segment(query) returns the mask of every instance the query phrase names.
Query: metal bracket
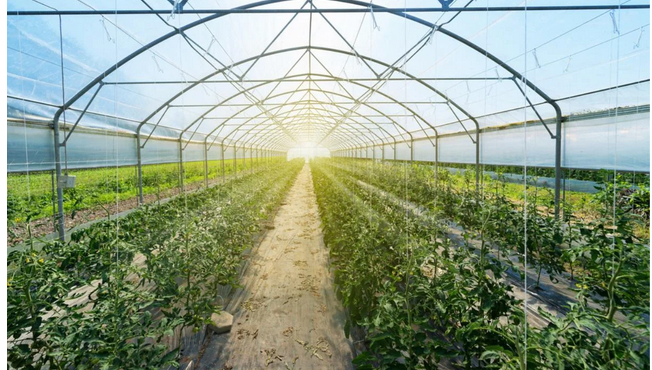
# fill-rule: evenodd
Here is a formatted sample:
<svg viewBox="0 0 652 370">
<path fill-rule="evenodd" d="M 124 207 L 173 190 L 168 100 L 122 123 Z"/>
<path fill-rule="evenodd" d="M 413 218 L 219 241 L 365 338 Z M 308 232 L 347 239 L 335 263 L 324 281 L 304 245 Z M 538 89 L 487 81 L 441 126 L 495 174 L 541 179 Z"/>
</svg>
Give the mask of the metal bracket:
<svg viewBox="0 0 652 370">
<path fill-rule="evenodd" d="M 449 9 L 451 4 L 452 4 L 454 0 L 439 0 L 439 1 L 441 4 L 443 9 Z"/>
<path fill-rule="evenodd" d="M 168 0 L 168 1 L 174 8 L 174 12 L 177 13 L 181 13 L 183 10 L 184 5 L 189 1 L 187 0 L 182 0 L 177 3 L 173 0 Z"/>
</svg>

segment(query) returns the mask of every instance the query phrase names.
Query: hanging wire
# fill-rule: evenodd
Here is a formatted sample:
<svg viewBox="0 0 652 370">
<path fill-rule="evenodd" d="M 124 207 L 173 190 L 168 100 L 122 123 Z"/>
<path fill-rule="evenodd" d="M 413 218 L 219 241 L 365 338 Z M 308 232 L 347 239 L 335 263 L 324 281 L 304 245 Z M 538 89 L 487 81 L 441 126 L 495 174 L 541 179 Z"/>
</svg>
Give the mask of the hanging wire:
<svg viewBox="0 0 652 370">
<path fill-rule="evenodd" d="M 487 115 L 487 99 L 491 91 L 493 84 L 489 86 L 489 88 L 487 91 L 488 80 L 487 80 L 489 57 L 488 59 L 489 31 L 489 0 L 486 0 L 485 25 L 485 44 L 484 51 L 485 49 L 484 68 L 485 71 L 484 76 L 484 90 L 485 88 L 484 98 L 483 115 Z M 482 167 L 481 178 L 484 179 L 484 163 L 483 163 Z M 480 156 L 479 161 L 484 162 L 482 157 L 484 152 L 480 151 Z M 482 194 L 484 197 L 484 186 L 482 188 Z M 481 131 L 479 131 L 478 140 L 480 139 Z M 496 66 L 495 72 L 498 73 Z M 480 130 L 480 128 L 478 127 L 475 129 Z M 478 142 L 476 145 L 480 145 Z M 468 83 L 467 86 L 468 89 Z"/>
<path fill-rule="evenodd" d="M 617 221 L 616 217 L 617 195 L 618 190 L 617 185 L 618 149 L 618 124 L 619 102 L 619 80 L 620 76 L 619 72 L 620 64 L 620 37 L 616 42 L 616 66 L 615 77 L 616 81 L 615 98 L 614 150 L 613 179 L 612 217 L 612 221 L 613 229 L 616 230 Z M 612 12 L 612 19 L 616 28 L 621 24 L 621 13 L 620 9 L 621 3 L 619 2 L 618 16 L 617 23 L 613 9 Z M 611 245 L 612 251 L 615 250 L 615 245 L 616 239 L 613 235 L 611 238 Z M 611 279 L 613 282 L 614 278 L 615 270 L 611 267 Z M 612 266 L 615 266 L 615 253 L 612 252 Z"/>
<path fill-rule="evenodd" d="M 539 60 L 537 54 L 537 50 L 535 47 L 532 52 L 532 54 L 534 58 L 536 67 L 539 68 L 541 68 L 541 63 L 540 65 Z"/>
<path fill-rule="evenodd" d="M 640 30 L 639 35 L 637 41 L 634 46 L 633 49 L 638 49 L 640 47 L 640 43 L 644 32 L 644 27 L 640 27 Z"/>
<path fill-rule="evenodd" d="M 371 14 L 373 28 L 379 30 L 380 32 L 380 28 L 377 23 L 373 10 L 373 1 L 374 0 L 370 1 L 369 10 L 370 8 L 370 16 Z"/>
<path fill-rule="evenodd" d="M 407 248 L 406 252 L 407 256 L 407 262 L 408 269 L 412 269 L 412 263 L 413 255 L 412 250 L 413 246 L 410 237 L 408 197 L 408 167 L 411 166 L 414 154 L 414 142 L 410 141 L 410 162 L 404 164 L 404 187 L 405 227 L 406 244 Z M 403 73 L 404 89 L 404 100 L 408 102 L 407 89 L 408 80 L 407 76 L 407 11 L 407 0 L 404 0 L 404 49 L 403 56 L 404 60 L 402 68 L 406 73 Z M 408 327 L 412 327 L 412 322 L 410 302 L 409 296 L 410 288 L 409 284 L 411 271 L 410 270 L 405 273 L 405 288 L 406 304 L 408 319 Z M 412 343 L 413 331 L 410 330 L 410 342 L 409 352 L 413 351 L 411 347 Z M 403 108 L 404 114 L 408 113 L 406 108 Z"/>
<path fill-rule="evenodd" d="M 119 138 L 119 130 L 117 126 L 114 129 L 115 135 L 113 139 L 114 141 L 115 153 L 114 157 L 115 165 L 115 210 L 116 214 L 119 213 L 119 199 L 120 191 L 119 186 L 120 182 L 119 175 L 120 177 L 119 156 L 119 145 L 117 145 Z M 115 245 L 116 251 L 116 268 L 119 268 L 120 243 L 118 242 L 120 225 L 118 216 L 115 218 L 116 230 L 116 241 Z M 114 56 L 116 67 L 119 61 L 118 52 L 118 44 L 117 35 L 118 29 L 116 26 L 115 31 L 114 40 L 115 38 L 114 47 Z M 118 119 L 117 89 L 113 88 L 114 119 Z M 118 24 L 118 17 L 117 13 L 118 7 L 118 0 L 114 0 L 114 6 L 115 12 L 114 16 L 116 25 Z"/>
<path fill-rule="evenodd" d="M 28 144 L 27 124 L 26 115 L 27 114 L 25 105 L 27 104 L 23 100 L 22 109 L 22 116 L 24 136 L 25 165 L 26 167 L 27 195 L 27 199 L 31 204 L 31 197 L 30 166 Z M 20 52 L 19 57 L 19 63 L 21 71 L 23 71 L 24 65 L 23 65 L 22 42 L 22 33 L 18 31 L 18 44 Z M 20 87 L 21 92 L 24 92 L 24 81 L 22 78 L 20 81 L 21 89 Z M 29 220 L 28 227 L 31 227 L 31 220 Z M 55 232 L 56 230 L 56 219 L 55 221 Z M 56 214 L 54 209 L 53 207 L 53 213 Z M 54 200 L 54 191 L 52 196 Z M 15 220 L 11 220 L 12 222 Z"/>
<path fill-rule="evenodd" d="M 567 73 L 569 70 L 572 58 L 573 57 L 569 57 L 565 68 L 563 71 L 565 73 Z"/>
<path fill-rule="evenodd" d="M 110 33 L 105 23 L 105 21 L 104 17 L 101 17 L 99 20 L 103 27 L 107 37 L 107 41 L 111 42 L 115 42 L 114 41 L 111 37 Z"/>
<path fill-rule="evenodd" d="M 619 28 L 615 18 L 615 14 L 613 9 L 609 13 L 610 16 L 612 21 L 613 31 L 614 34 L 620 34 Z"/>
<path fill-rule="evenodd" d="M 175 18 L 175 13 L 180 0 L 174 0 L 174 2 L 172 5 L 172 9 L 170 14 L 168 15 L 167 20 L 170 21 L 170 20 Z"/>
<path fill-rule="evenodd" d="M 164 73 L 164 72 L 161 68 L 156 58 L 156 55 L 152 55 L 152 58 L 156 66 L 159 73 Z"/>
<path fill-rule="evenodd" d="M 210 50 L 213 45 L 214 44 L 216 40 L 215 37 L 211 37 L 211 40 L 207 48 L 206 49 L 205 55 L 206 55 L 210 54 Z"/>
<path fill-rule="evenodd" d="M 527 178 L 528 174 L 527 153 L 527 111 L 528 87 L 526 83 L 528 68 L 527 58 L 524 58 L 524 71 L 522 80 L 523 86 L 523 112 L 524 132 L 523 136 L 524 144 L 524 167 L 523 171 L 524 175 L 523 179 L 524 181 L 524 241 L 523 245 L 524 259 L 524 283 L 525 299 L 523 300 L 524 306 L 524 348 L 528 348 L 527 336 L 528 332 L 528 326 L 527 322 L 528 318 L 528 278 L 527 280 L 528 258 L 527 248 L 528 242 L 527 226 L 528 216 L 528 199 Z M 528 1 L 525 0 L 524 23 L 524 51 L 528 51 L 528 45 L 527 41 L 528 37 Z M 527 364 L 527 357 L 528 351 L 524 350 L 524 363 Z"/>
</svg>

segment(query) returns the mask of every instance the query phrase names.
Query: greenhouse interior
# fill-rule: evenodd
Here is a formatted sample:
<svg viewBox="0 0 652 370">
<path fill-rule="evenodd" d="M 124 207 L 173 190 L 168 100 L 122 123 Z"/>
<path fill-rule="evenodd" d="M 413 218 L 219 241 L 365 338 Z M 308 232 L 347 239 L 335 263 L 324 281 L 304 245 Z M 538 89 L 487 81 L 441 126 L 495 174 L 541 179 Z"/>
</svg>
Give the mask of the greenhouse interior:
<svg viewBox="0 0 652 370">
<path fill-rule="evenodd" d="M 7 5 L 6 254 L 6 368 L 19 369 L 650 369 L 650 1 L 618 0 L 297 0 L 9 0 Z"/>
</svg>

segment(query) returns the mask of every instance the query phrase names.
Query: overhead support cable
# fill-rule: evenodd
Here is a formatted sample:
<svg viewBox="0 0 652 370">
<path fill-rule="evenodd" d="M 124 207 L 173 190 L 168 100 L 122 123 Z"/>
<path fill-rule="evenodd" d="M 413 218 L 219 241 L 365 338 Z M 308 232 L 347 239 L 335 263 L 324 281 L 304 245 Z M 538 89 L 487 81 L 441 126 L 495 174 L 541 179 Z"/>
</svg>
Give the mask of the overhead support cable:
<svg viewBox="0 0 652 370">
<path fill-rule="evenodd" d="M 501 6 L 487 7 L 451 7 L 446 9 L 437 7 L 380 8 L 376 5 L 373 6 L 373 13 L 394 13 L 398 12 L 415 13 L 475 12 L 522 12 L 527 11 L 531 12 L 546 11 L 580 11 L 613 10 L 617 9 L 630 10 L 651 9 L 649 4 L 631 4 L 617 5 L 606 4 L 602 5 L 561 5 L 539 6 Z M 368 6 L 362 9 L 356 8 L 339 8 L 299 9 L 279 8 L 255 9 L 254 7 L 225 9 L 185 9 L 175 14 L 204 14 L 221 16 L 231 14 L 258 14 L 317 13 L 321 14 L 354 13 L 367 13 L 372 11 Z M 108 9 L 104 10 L 51 10 L 7 11 L 7 16 L 44 16 L 53 15 L 72 16 L 77 15 L 81 16 L 88 15 L 129 15 L 170 14 L 170 10 L 156 9 L 123 9 L 113 10 Z M 285 0 L 277 1 L 260 1 L 267 4 L 277 3 Z"/>
</svg>

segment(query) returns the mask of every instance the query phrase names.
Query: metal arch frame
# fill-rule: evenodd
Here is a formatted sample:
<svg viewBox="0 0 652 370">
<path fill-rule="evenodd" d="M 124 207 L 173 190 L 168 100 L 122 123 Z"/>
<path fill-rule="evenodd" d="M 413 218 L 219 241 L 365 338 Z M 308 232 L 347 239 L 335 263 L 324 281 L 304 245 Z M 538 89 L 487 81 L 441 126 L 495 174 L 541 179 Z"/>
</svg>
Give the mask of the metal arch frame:
<svg viewBox="0 0 652 370">
<path fill-rule="evenodd" d="M 280 140 L 284 140 L 285 138 L 281 136 L 280 135 L 277 131 L 268 131 L 274 135 L 270 140 L 270 141 L 273 145 L 274 143 L 279 141 Z M 325 126 L 323 125 L 316 125 L 312 128 L 317 131 L 322 130 L 323 130 Z M 244 142 L 241 146 L 241 147 L 245 148 L 245 146 Z M 236 142 L 235 146 L 236 144 L 237 146 L 237 140 Z M 299 126 L 298 124 L 295 126 Z M 354 134 L 356 133 L 352 133 L 350 134 Z"/>
<path fill-rule="evenodd" d="M 366 128 L 366 124 L 357 121 L 353 121 L 353 124 L 350 125 L 353 130 L 362 135 L 369 141 L 362 141 L 365 142 L 373 143 L 374 139 L 367 136 L 364 131 L 352 125 L 354 124 L 363 126 L 378 139 L 385 143 L 385 140 L 389 137 L 385 136 L 381 137 L 372 131 Z M 306 115 L 299 114 L 289 117 L 294 121 L 287 123 L 288 127 L 297 126 L 306 122 L 305 120 L 295 123 L 294 120 L 306 118 Z M 248 135 L 253 130 L 259 127 L 270 127 L 264 120 L 250 127 L 243 135 Z M 315 121 L 322 126 L 326 126 L 332 124 L 324 119 L 326 117 L 314 117 L 320 121 Z M 312 108 L 313 110 L 325 112 L 332 114 L 339 114 L 334 110 L 330 110 L 323 108 Z M 305 110 L 306 108 L 302 107 L 300 108 L 295 108 L 290 111 L 283 113 L 293 113 Z M 260 141 L 263 141 L 267 137 L 258 137 L 258 139 L 251 144 L 254 145 L 258 145 Z M 243 138 L 242 136 L 235 140 L 235 142 L 241 141 Z M 242 129 L 241 126 L 234 130 L 233 133 Z M 248 144 L 250 140 L 248 140 L 242 144 L 244 145 Z M 366 118 L 363 116 L 359 115 L 355 117 Z M 348 129 L 346 133 L 352 133 Z M 335 118 L 332 116 L 328 116 L 328 118 Z M 373 121 L 370 123 L 376 125 Z"/>
<path fill-rule="evenodd" d="M 59 121 L 61 114 L 82 96 L 106 77 L 131 60 L 162 42 L 176 35 L 182 35 L 187 30 L 231 13 L 215 13 L 180 27 L 144 45 L 111 66 L 106 71 L 95 78 L 65 102 L 56 112 L 53 120 L 56 174 L 57 176 L 58 220 L 59 238 L 65 240 L 64 218 L 63 211 L 63 189 L 59 185 L 61 177 L 61 155 L 60 150 L 62 146 L 59 139 Z M 534 91 L 555 109 L 557 117 L 556 133 L 555 168 L 556 175 L 555 188 L 555 215 L 559 215 L 559 197 L 561 173 L 561 110 L 556 102 L 510 66 L 484 49 L 450 31 L 422 19 L 408 14 L 402 10 L 393 11 L 388 8 L 356 0 L 332 0 L 342 3 L 359 6 L 373 10 L 390 13 L 404 18 L 431 28 L 444 34 L 458 41 L 490 59 L 517 78 L 523 81 L 525 85 Z M 265 0 L 233 8 L 230 12 L 235 12 L 283 2 L 288 0 Z M 479 147 L 479 126 L 476 130 L 476 146 Z M 478 166 L 478 157 L 479 149 L 476 147 L 476 166 Z M 430 85 L 416 79 L 416 80 L 432 89 Z M 476 181 L 479 174 L 476 169 Z M 139 170 L 142 164 L 139 160 Z M 461 112 L 465 111 L 458 107 Z M 407 72 L 402 74 L 408 76 Z"/>
<path fill-rule="evenodd" d="M 431 124 L 417 113 L 407 106 L 389 95 L 361 83 L 338 78 L 333 75 L 317 74 L 298 74 L 289 76 L 287 75 L 283 78 L 275 79 L 264 82 L 239 92 L 226 99 L 221 103 L 213 107 L 193 121 L 193 122 L 181 132 L 185 132 L 197 122 L 201 123 L 208 113 L 220 106 L 225 102 L 230 100 L 244 93 L 267 84 L 284 80 L 284 78 L 292 78 L 315 75 L 314 76 L 331 78 L 341 86 L 341 82 L 345 81 L 379 94 L 394 103 L 409 111 L 415 119 L 418 118 L 435 132 L 435 142 L 433 146 L 437 146 L 437 137 L 438 135 L 436 127 Z M 407 74 L 399 68 L 388 65 L 385 63 L 363 55 L 329 48 L 313 47 L 316 50 L 339 53 L 364 58 L 398 72 L 408 76 L 413 80 L 417 78 Z M 479 142 L 479 129 L 477 121 L 461 107 L 442 93 L 432 86 L 421 81 L 418 81 L 431 90 L 443 98 L 447 99 L 447 104 L 451 104 L 463 113 L 476 124 L 476 139 L 474 143 Z M 207 76 L 191 86 L 184 89 L 178 94 L 174 96 L 167 102 L 163 104 L 152 114 L 148 118 L 152 117 L 158 112 L 184 93 L 208 78 Z M 259 55 L 256 60 L 278 53 L 289 52 L 303 48 L 309 51 L 310 47 L 301 47 L 279 50 L 273 53 Z M 350 95 L 346 96 L 341 94 L 328 91 L 320 88 L 315 90 L 325 94 L 330 93 L 355 101 L 359 101 Z M 411 158 L 413 157 L 412 138 L 411 134 L 396 122 L 393 119 L 392 122 L 400 127 L 410 136 Z M 479 146 L 476 144 L 476 170 L 479 166 Z M 479 171 L 476 171 L 476 189 L 479 189 Z M 370 105 L 365 103 L 364 105 L 380 113 L 380 111 Z M 319 63 L 323 65 L 315 55 L 310 50 L 310 53 Z M 297 62 L 301 60 L 306 53 L 305 52 L 298 58 Z M 256 104 L 250 104 L 247 108 L 258 105 Z M 307 89 L 294 90 L 294 92 L 303 91 Z M 217 71 L 214 75 L 221 73 L 223 71 Z M 449 107 L 454 115 L 458 115 Z M 208 136 L 212 135 L 215 130 L 208 134 Z M 262 103 L 268 99 L 257 102 Z M 434 155 L 438 157 L 438 151 Z M 303 83 L 307 80 L 297 82 Z M 309 88 L 308 92 L 314 90 Z M 460 123 L 465 130 L 464 125 Z M 243 62 L 233 64 L 236 65 Z M 348 93 L 344 87 L 342 88 Z"/>
<path fill-rule="evenodd" d="M 554 139 L 555 139 L 555 218 L 559 217 L 561 178 L 561 135 L 562 113 L 561 108 L 556 102 L 520 73 L 496 56 L 470 41 L 442 27 L 414 16 L 410 15 L 403 11 L 387 11 L 391 14 L 394 14 L 431 28 L 467 46 L 491 60 L 510 73 L 515 78 L 522 81 L 525 85 L 531 89 L 552 106 L 556 114 L 556 127 Z M 356 0 L 332 0 L 334 1 L 354 5 L 370 7 L 376 10 L 388 10 L 388 8 L 381 6 Z M 476 182 L 477 180 L 478 171 L 476 167 Z M 477 157 L 476 166 L 478 161 Z"/>
<path fill-rule="evenodd" d="M 321 92 L 325 94 L 331 94 L 341 96 L 344 98 L 348 98 L 346 96 L 333 92 L 327 90 L 323 90 L 311 89 L 301 89 L 285 92 L 270 96 L 265 100 L 272 99 L 281 96 L 288 95 L 292 95 L 297 92 L 306 92 L 317 91 Z M 292 101 L 291 103 L 289 99 L 284 103 L 274 104 L 279 106 L 276 108 L 272 108 L 272 110 L 280 108 L 286 105 L 291 105 L 304 104 L 305 100 Z M 341 105 L 333 102 L 326 102 L 315 100 L 316 104 L 324 105 L 325 104 L 329 104 L 335 106 Z M 374 110 L 379 113 L 386 118 L 391 120 L 391 118 L 382 112 L 370 106 L 368 107 Z M 290 112 L 296 110 L 294 109 L 286 112 L 276 113 L 285 115 Z M 369 123 L 375 125 L 375 122 L 369 119 L 368 118 Z M 393 135 L 385 131 L 390 137 Z M 339 113 L 332 111 L 329 112 L 339 114 Z M 400 128 L 407 132 L 403 127 Z M 249 105 L 245 110 L 251 107 Z M 306 109 L 305 107 L 300 109 Z M 233 116 L 228 118 L 234 118 Z M 285 118 L 291 118 L 290 116 Z M 382 140 L 379 136 L 378 138 Z M 246 124 L 246 122 L 242 124 Z"/>
<path fill-rule="evenodd" d="M 267 124 L 268 119 L 252 125 L 244 135 L 231 141 L 227 144 L 223 144 L 229 146 L 233 145 L 237 145 L 240 140 L 251 131 L 261 126 L 270 127 L 274 125 Z M 353 130 L 362 135 L 370 141 L 374 140 L 369 138 L 368 138 L 364 132 L 357 128 L 351 126 L 351 131 L 347 128 L 346 133 L 352 133 Z M 306 121 L 300 121 L 296 123 L 292 122 L 288 123 L 288 127 L 298 127 Z M 245 123 L 234 130 L 227 135 L 223 140 L 223 142 L 238 131 Z M 305 109 L 306 108 L 295 108 L 286 113 L 291 113 Z M 319 127 L 325 126 L 329 122 L 324 121 L 322 116 L 322 121 L 318 122 L 320 123 Z M 259 141 L 267 138 L 268 137 L 254 136 Z M 278 131 L 269 130 L 265 134 L 269 132 L 278 133 Z M 258 145 L 258 142 L 255 142 L 251 145 Z M 294 120 L 295 119 L 301 116 L 293 116 Z M 365 143 L 365 141 L 360 141 L 361 143 Z M 251 118 L 257 118 L 256 116 Z M 248 138 L 247 142 L 250 140 Z"/>
<path fill-rule="evenodd" d="M 347 96 L 333 91 L 312 89 L 300 89 L 287 92 L 277 94 L 268 98 L 271 99 L 280 96 L 291 94 L 302 91 L 319 91 L 325 94 L 329 94 L 338 96 L 342 97 L 346 99 L 352 99 Z M 371 105 L 365 105 L 370 109 L 374 110 L 383 116 L 397 126 L 411 137 L 411 134 L 401 125 L 390 117 L 385 113 L 379 110 Z M 252 107 L 253 106 L 248 106 L 235 114 L 227 118 L 228 119 L 221 124 L 225 124 L 229 120 L 233 118 L 243 111 Z M 395 140 L 395 137 L 374 122 L 369 119 L 370 123 L 374 124 Z M 331 104 L 335 106 L 341 105 L 333 102 L 323 102 L 319 101 L 320 104 Z M 218 126 L 208 134 L 210 136 L 216 130 L 220 127 Z M 282 104 L 294 104 L 297 102 L 291 102 L 287 101 Z M 356 116 L 360 116 L 358 113 Z M 205 113 L 208 114 L 209 112 Z"/>
<path fill-rule="evenodd" d="M 222 159 L 224 159 L 224 147 L 232 146 L 231 143 L 227 144 L 223 142 L 221 143 L 222 153 Z M 206 152 L 211 148 L 206 146 L 208 138 L 210 138 L 210 134 L 207 135 L 204 143 Z M 257 118 L 265 113 L 261 112 L 255 116 L 248 119 L 249 122 L 252 119 Z M 277 143 L 271 142 L 266 146 L 271 147 L 275 147 Z M 239 112 L 226 119 L 227 121 L 236 116 L 241 112 Z M 213 132 L 225 124 L 224 122 L 212 131 Z M 280 136 L 283 133 L 279 131 L 271 131 L 276 133 Z M 233 145 L 234 149 L 237 153 L 237 145 Z M 243 110 L 249 109 L 252 106 L 249 106 Z M 289 94 L 293 92 L 287 92 L 284 94 Z M 269 116 L 266 120 L 270 120 Z M 242 126 L 244 123 L 238 126 Z M 362 132 L 359 129 L 358 132 Z M 222 165 L 224 168 L 224 163 Z M 263 122 L 259 123 L 260 124 Z M 214 142 L 217 138 L 213 142 Z"/>
<path fill-rule="evenodd" d="M 445 100 L 474 122 L 476 129 L 476 188 L 479 189 L 479 125 L 476 119 L 465 110 L 458 104 L 436 88 L 399 68 L 373 58 L 360 54 L 337 49 L 313 46 L 301 46 L 278 50 L 245 59 L 232 64 L 231 67 L 262 58 L 274 55 L 300 50 L 317 50 L 348 55 L 365 59 L 388 68 L 394 72 L 398 72 L 406 76 L 411 80 L 418 82 Z M 175 100 L 186 92 L 212 77 L 223 73 L 229 68 L 223 68 L 213 72 L 181 90 L 151 113 L 148 117 L 144 119 L 137 129 L 137 138 L 140 138 L 140 130 L 143 124 Z M 437 136 L 436 128 L 411 109 L 391 96 L 371 87 L 361 83 L 338 78 L 334 75 L 312 74 L 316 76 L 332 78 L 341 84 L 341 81 L 346 81 L 369 90 L 393 101 L 412 113 L 413 116 L 417 117 L 432 129 Z M 270 80 L 238 92 L 225 101 L 261 86 L 275 82 L 282 81 L 283 77 L 278 79 Z M 198 121 L 206 115 L 204 114 L 199 117 L 183 130 L 184 132 Z M 286 77 L 293 78 L 305 75 L 306 74 L 298 74 Z M 220 104 L 205 113 L 209 113 Z M 304 53 L 299 59 L 303 58 Z M 460 121 L 463 128 L 464 126 Z"/>
<path fill-rule="evenodd" d="M 169 99 L 155 110 L 146 118 L 142 121 L 137 130 L 137 136 L 139 136 L 141 127 L 150 122 L 146 122 L 186 92 L 212 77 L 224 72 L 227 68 L 223 68 L 204 77 L 191 85 L 186 87 Z M 279 78 L 260 83 L 260 84 L 250 87 L 227 98 L 221 103 L 214 106 L 205 113 L 201 115 L 188 125 L 183 132 L 185 132 L 212 110 L 220 106 L 224 105 L 223 103 L 244 93 L 267 84 L 282 81 L 284 78 Z M 278 54 L 286 52 L 290 52 L 308 48 L 306 45 L 300 47 L 296 47 L 274 51 L 264 55 L 245 59 L 233 64 L 232 66 L 238 65 L 260 57 L 264 57 Z M 377 90 L 373 91 L 389 99 L 393 102 L 400 105 L 425 123 L 436 132 L 436 128 L 411 109 L 399 101 L 388 95 Z M 355 54 L 348 52 L 335 49 L 313 47 L 315 49 L 341 53 L 353 56 Z M 356 81 L 348 81 L 348 82 L 369 90 L 372 88 Z M 442 93 L 427 84 L 424 84 L 431 90 L 439 94 L 440 96 L 445 97 Z M 312 75 L 324 77 L 331 77 L 338 81 L 336 77 L 327 75 L 317 74 Z M 309 74 L 297 74 L 287 77 L 292 78 L 303 76 Z M 373 62 L 383 64 L 383 63 L 372 58 L 367 58 Z M 311 90 L 323 92 L 329 90 L 312 89 Z M 463 112 L 465 111 L 451 101 L 459 109 Z M 248 106 L 254 106 L 257 104 L 252 104 Z M 350 97 L 342 96 L 348 99 Z M 412 80 L 415 77 L 411 76 Z"/>
<path fill-rule="evenodd" d="M 216 131 L 226 124 L 227 122 L 241 114 L 242 112 L 255 106 L 256 105 L 247 105 L 246 107 L 235 113 L 229 117 L 219 125 L 207 134 L 206 133 L 207 140 Z M 293 90 L 295 91 L 290 91 L 282 93 L 277 94 L 273 96 L 268 97 L 267 99 L 271 99 L 279 96 L 290 95 L 300 90 Z M 250 118 L 245 122 L 240 125 L 244 125 L 252 119 L 257 118 L 262 114 L 260 113 L 255 116 Z M 208 111 L 203 114 L 204 118 L 206 114 L 211 113 Z M 215 106 L 210 109 L 212 110 L 218 108 Z M 217 136 L 213 141 L 213 144 L 217 140 Z M 408 132 L 404 128 L 400 127 L 405 131 Z M 325 92 L 335 94 L 334 92 Z M 384 112 L 377 111 L 382 114 Z M 387 134 L 391 136 L 391 134 L 387 132 Z M 307 91 L 309 89 L 303 89 Z M 388 116 L 387 118 L 391 120 Z"/>
<path fill-rule="evenodd" d="M 368 120 L 370 124 L 375 125 L 377 129 L 379 129 L 389 136 L 379 137 L 375 132 L 368 128 L 366 130 L 378 138 L 383 145 L 392 145 L 391 142 L 384 142 L 386 138 L 392 139 L 396 146 L 396 137 L 385 130 L 382 126 L 359 114 L 356 114 L 356 117 L 360 117 Z M 252 136 L 242 143 L 242 146 L 246 146 L 252 140 L 256 140 L 250 145 L 256 145 L 264 139 L 268 139 L 266 135 L 277 133 L 279 132 L 269 131 L 264 133 L 264 135 L 260 135 L 261 130 L 254 136 Z M 337 107 L 341 105 L 335 102 L 328 102 L 316 101 L 316 104 L 322 105 L 322 108 L 311 108 L 309 109 L 322 110 L 337 114 L 341 114 L 341 112 L 337 112 L 325 109 L 324 104 L 331 105 Z M 284 115 L 289 114 L 295 111 L 302 111 L 308 109 L 305 105 L 305 100 L 303 101 L 297 101 L 290 104 L 295 105 L 301 104 L 302 108 L 294 108 L 289 111 L 283 113 Z M 236 140 L 236 146 L 238 141 L 243 140 L 249 132 L 261 126 L 271 127 L 272 126 L 263 122 L 259 122 L 259 123 L 250 128 L 246 133 Z M 292 121 L 288 123 L 298 127 L 304 122 L 292 123 L 298 118 L 304 118 L 297 115 L 292 116 Z M 366 137 L 367 137 L 360 129 L 349 124 L 354 130 Z M 352 119 L 355 124 L 365 127 L 367 125 Z M 278 135 L 273 136 L 272 140 L 282 139 L 282 137 L 279 133 Z M 370 145 L 375 145 L 373 139 L 369 139 Z M 325 90 L 323 92 L 325 95 L 332 92 Z M 342 145 L 349 141 L 347 140 L 341 140 Z M 320 122 L 321 124 L 318 129 L 324 126 L 324 122 Z M 347 128 L 346 132 L 351 134 L 351 131 Z M 335 119 L 335 117 L 331 115 L 327 117 Z M 369 144 L 363 142 L 363 145 L 368 146 Z M 238 127 L 236 131 L 241 130 Z M 392 119 L 385 115 L 388 119 Z M 369 108 L 373 109 L 375 108 L 371 107 Z M 391 124 L 390 122 L 385 124 Z M 383 112 L 377 111 L 381 113 Z"/>
<path fill-rule="evenodd" d="M 267 135 L 271 134 L 278 134 L 273 139 L 281 137 L 282 138 L 281 134 L 277 131 L 269 130 L 263 135 L 253 136 L 241 145 L 247 145 L 248 142 L 253 139 L 256 139 L 256 141 L 250 145 L 258 145 L 260 141 L 264 139 L 268 139 Z M 235 140 L 235 143 L 231 142 L 227 145 L 237 145 L 238 141 L 242 140 L 248 133 L 256 128 L 265 124 L 267 125 L 264 125 L 268 127 L 272 125 L 266 124 L 266 122 L 265 120 L 254 125 L 250 128 L 248 130 L 244 135 L 239 138 Z M 351 129 L 364 136 L 364 137 L 369 139 L 369 141 L 373 143 L 373 139 L 367 137 L 364 132 L 357 128 L 351 125 Z M 297 111 L 301 111 L 307 109 L 304 107 L 299 108 L 294 108 L 288 112 L 283 112 L 288 114 Z M 372 131 L 368 129 L 366 130 L 371 133 L 377 137 L 383 142 L 384 142 L 383 138 L 379 136 Z M 295 127 L 299 127 L 303 121 L 298 122 L 300 123 L 295 123 L 291 122 Z M 234 134 L 241 128 L 237 128 L 228 135 Z M 319 127 L 323 127 L 327 122 L 320 122 Z M 338 137 L 342 137 L 344 140 L 348 142 L 346 137 L 339 136 L 340 134 L 338 133 Z M 353 133 L 347 127 L 346 133 Z M 387 133 L 390 138 L 394 139 L 391 134 Z M 294 121 L 298 116 L 292 116 Z M 274 144 L 275 142 L 268 141 L 269 144 Z M 355 123 L 364 126 L 364 125 L 356 121 Z M 362 141 L 363 145 L 367 144 L 363 141 Z M 288 94 L 292 92 L 287 92 L 284 94 Z M 334 113 L 336 111 L 328 111 Z M 242 127 L 244 124 L 239 126 Z M 370 123 L 374 124 L 373 122 Z"/>
<path fill-rule="evenodd" d="M 375 141 L 373 138 L 369 138 L 363 131 L 352 125 L 355 124 L 365 127 L 365 129 L 383 143 L 391 145 L 388 139 L 392 139 L 396 142 L 395 137 L 388 132 L 377 123 L 372 121 L 368 117 L 358 114 L 357 113 L 356 118 L 360 118 L 367 119 L 371 125 L 374 125 L 389 136 L 380 136 L 367 127 L 367 124 L 356 121 L 352 119 L 353 124 L 348 124 L 351 128 L 369 140 L 367 141 L 362 141 L 363 145 L 373 145 Z M 242 145 L 247 145 L 253 138 L 257 138 L 251 145 L 255 145 L 268 138 L 269 133 L 274 131 L 266 131 L 263 135 L 255 136 L 242 143 Z M 236 143 L 242 140 L 252 130 L 263 125 L 266 121 L 263 121 L 250 128 L 239 138 L 235 140 Z M 312 110 L 321 111 L 333 114 L 341 114 L 341 112 L 325 109 L 325 107 L 319 108 L 311 108 Z M 324 127 L 335 123 L 325 121 L 323 117 L 315 117 L 322 120 L 318 122 L 320 127 Z M 283 114 L 288 114 L 298 111 L 302 111 L 306 109 L 306 107 L 299 108 L 295 108 Z M 307 121 L 301 121 L 296 123 L 293 122 L 287 123 L 297 127 Z M 325 103 L 331 106 L 340 107 L 340 105 L 336 103 Z M 293 119 L 306 117 L 300 115 L 290 116 Z M 303 100 L 302 101 L 294 102 L 291 104 L 299 103 L 303 105 L 307 101 Z M 335 118 L 335 116 L 329 114 L 328 118 Z M 234 133 L 241 128 L 237 128 L 231 133 Z M 347 129 L 346 133 L 351 133 L 351 131 Z M 321 105 L 324 103 L 319 100 L 319 104 Z M 344 140 L 344 142 L 348 142 L 348 140 Z M 269 125 L 264 126 L 269 127 Z"/>
</svg>

